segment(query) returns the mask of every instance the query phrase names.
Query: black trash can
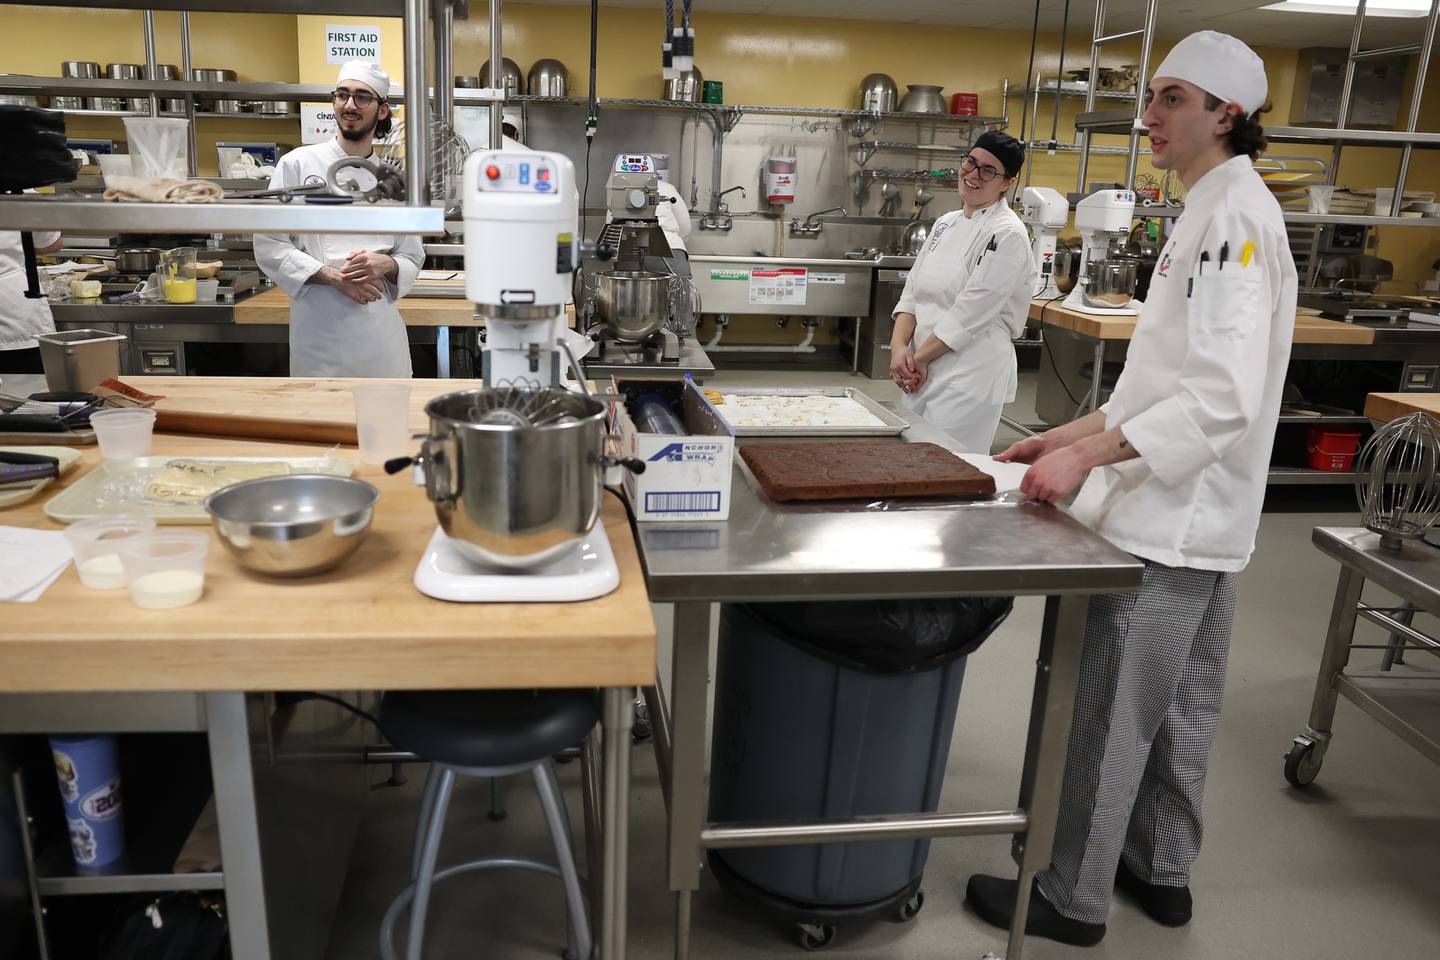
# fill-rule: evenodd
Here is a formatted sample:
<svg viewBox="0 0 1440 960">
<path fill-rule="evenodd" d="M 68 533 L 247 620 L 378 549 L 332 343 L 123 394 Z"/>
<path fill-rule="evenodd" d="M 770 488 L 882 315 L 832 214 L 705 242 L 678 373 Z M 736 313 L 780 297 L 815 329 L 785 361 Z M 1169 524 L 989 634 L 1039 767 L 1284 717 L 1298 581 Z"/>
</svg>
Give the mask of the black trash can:
<svg viewBox="0 0 1440 960">
<path fill-rule="evenodd" d="M 1005 619 L 1014 604 L 1010 598 L 960 598 L 922 601 L 724 605 L 721 616 L 712 741 L 709 814 L 712 821 L 808 819 L 936 811 L 938 806 L 967 656 Z M 801 944 L 813 948 L 828 944 L 837 924 L 887 916 L 908 921 L 919 910 L 928 839 L 711 850 L 708 859 L 721 886 L 768 913 L 801 925 Z"/>
</svg>

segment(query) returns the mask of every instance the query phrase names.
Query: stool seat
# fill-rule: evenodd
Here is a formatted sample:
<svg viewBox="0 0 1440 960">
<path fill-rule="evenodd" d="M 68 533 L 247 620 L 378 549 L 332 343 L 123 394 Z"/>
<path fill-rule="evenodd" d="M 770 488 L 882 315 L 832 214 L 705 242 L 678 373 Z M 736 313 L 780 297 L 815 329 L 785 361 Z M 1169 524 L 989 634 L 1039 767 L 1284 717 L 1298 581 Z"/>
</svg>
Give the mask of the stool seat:
<svg viewBox="0 0 1440 960">
<path fill-rule="evenodd" d="M 462 767 L 501 767 L 538 762 L 580 742 L 598 722 L 600 713 L 596 691 L 589 689 L 446 691 L 397 691 L 384 694 L 379 719 L 386 735 L 396 747 L 437 762 Z"/>
</svg>

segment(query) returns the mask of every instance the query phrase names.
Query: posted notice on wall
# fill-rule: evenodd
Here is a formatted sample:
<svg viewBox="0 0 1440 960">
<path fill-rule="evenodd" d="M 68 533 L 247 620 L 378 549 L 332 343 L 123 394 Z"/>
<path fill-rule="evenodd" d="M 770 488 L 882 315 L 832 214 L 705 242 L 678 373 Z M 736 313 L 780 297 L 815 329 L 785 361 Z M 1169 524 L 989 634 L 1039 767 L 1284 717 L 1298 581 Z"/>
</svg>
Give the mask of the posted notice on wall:
<svg viewBox="0 0 1440 960">
<path fill-rule="evenodd" d="M 808 268 L 786 267 L 772 269 L 752 268 L 749 276 L 748 303 L 752 305 L 800 306 L 806 305 Z"/>
<path fill-rule="evenodd" d="M 381 63 L 381 34 L 379 25 L 332 25 L 325 27 L 326 63 L 339 64 L 351 61 Z"/>
<path fill-rule="evenodd" d="M 333 107 L 328 105 L 323 106 L 315 104 L 302 103 L 300 108 L 301 114 L 301 139 L 303 144 L 323 143 L 335 138 L 338 128 Z"/>
</svg>

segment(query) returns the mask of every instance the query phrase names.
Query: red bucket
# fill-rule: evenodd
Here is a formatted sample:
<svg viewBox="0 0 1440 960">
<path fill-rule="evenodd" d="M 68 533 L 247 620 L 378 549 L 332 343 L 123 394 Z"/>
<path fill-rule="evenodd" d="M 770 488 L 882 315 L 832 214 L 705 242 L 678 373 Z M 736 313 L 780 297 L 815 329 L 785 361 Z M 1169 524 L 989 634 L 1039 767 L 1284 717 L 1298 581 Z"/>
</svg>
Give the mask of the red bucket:
<svg viewBox="0 0 1440 960">
<path fill-rule="evenodd" d="M 950 113 L 959 116 L 978 116 L 978 93 L 953 93 L 951 100 Z"/>
<path fill-rule="evenodd" d="M 1318 425 L 1308 428 L 1307 446 L 1309 466 L 1313 469 L 1331 472 L 1345 472 L 1351 470 L 1360 445 L 1362 434 L 1357 432 L 1343 432 L 1328 430 Z"/>
</svg>

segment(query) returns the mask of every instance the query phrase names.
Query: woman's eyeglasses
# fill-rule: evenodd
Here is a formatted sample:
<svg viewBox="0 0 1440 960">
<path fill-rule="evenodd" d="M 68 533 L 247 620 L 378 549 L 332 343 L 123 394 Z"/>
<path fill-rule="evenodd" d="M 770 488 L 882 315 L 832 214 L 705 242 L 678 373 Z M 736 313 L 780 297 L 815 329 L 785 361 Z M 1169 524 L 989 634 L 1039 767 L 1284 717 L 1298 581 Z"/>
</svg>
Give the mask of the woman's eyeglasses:
<svg viewBox="0 0 1440 960">
<path fill-rule="evenodd" d="M 978 164 L 971 155 L 966 155 L 961 163 L 961 169 L 966 172 L 978 172 L 982 182 L 989 182 L 1002 175 L 1003 171 L 997 169 L 993 166 L 988 164 Z"/>
</svg>

